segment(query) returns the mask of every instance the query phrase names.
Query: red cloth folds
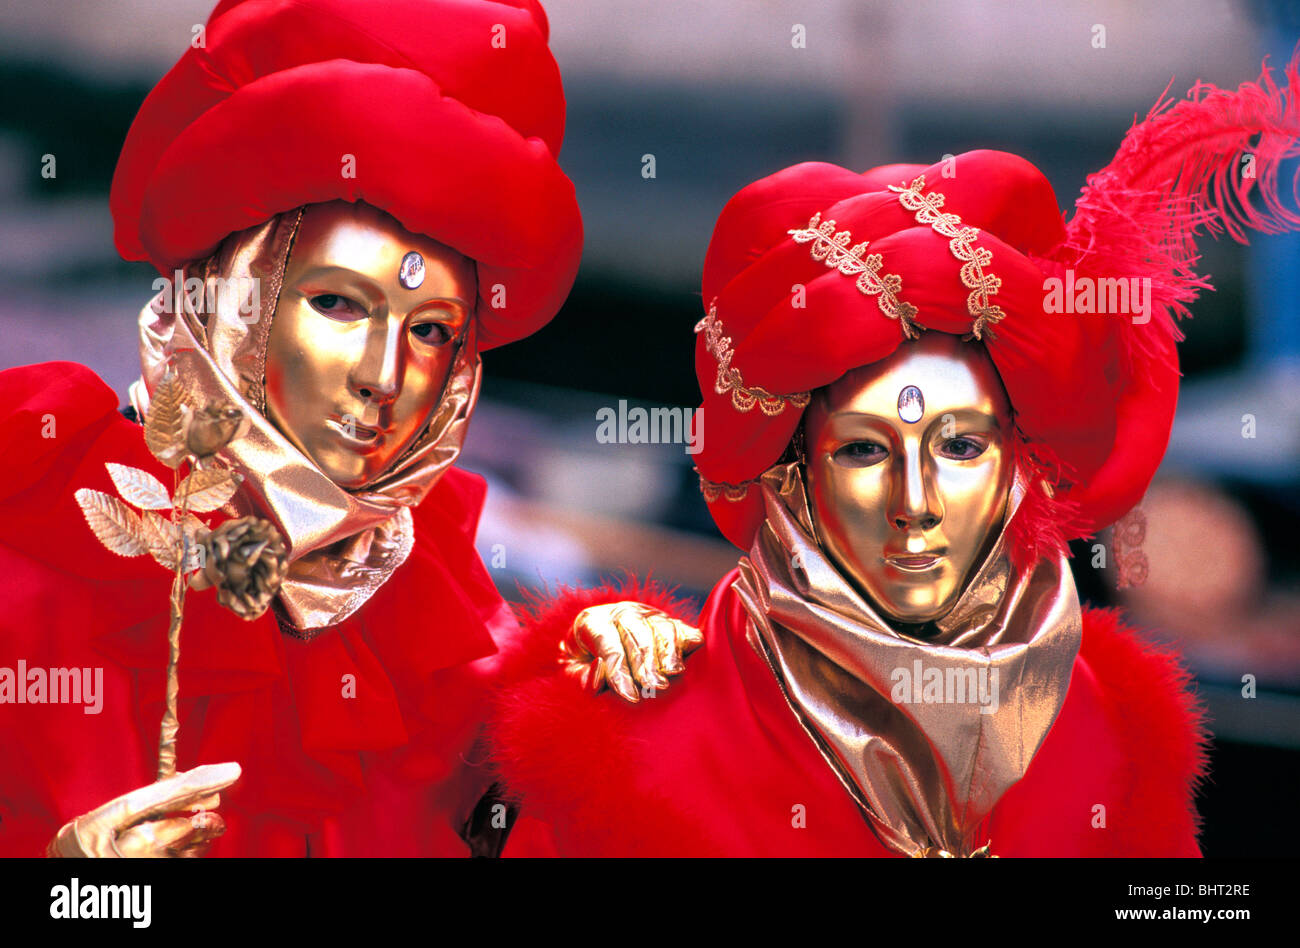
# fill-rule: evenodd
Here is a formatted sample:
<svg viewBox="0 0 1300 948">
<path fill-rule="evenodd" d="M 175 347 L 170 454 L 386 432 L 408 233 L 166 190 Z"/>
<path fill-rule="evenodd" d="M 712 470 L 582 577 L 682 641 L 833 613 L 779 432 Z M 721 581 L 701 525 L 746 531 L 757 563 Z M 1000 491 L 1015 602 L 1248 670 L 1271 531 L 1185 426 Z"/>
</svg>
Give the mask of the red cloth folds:
<svg viewBox="0 0 1300 948">
<path fill-rule="evenodd" d="M 731 587 L 734 571 L 716 585 L 699 620 L 705 641 L 670 689 L 635 706 L 596 699 L 554 671 L 514 684 L 502 694 L 491 732 L 495 756 L 508 789 L 520 798 L 529 821 L 505 855 L 877 857 L 898 855 L 880 845 L 849 794 L 791 713 L 770 671 L 746 639 L 747 615 Z M 1089 609 L 1065 705 L 1022 781 L 1005 793 L 986 825 L 993 852 L 1001 856 L 1198 857 L 1193 792 L 1206 771 L 1204 714 L 1189 690 L 1189 678 L 1174 656 L 1143 643 L 1112 611 Z M 529 622 L 537 640 L 558 635 L 586 605 L 626 598 L 628 590 L 607 588 L 557 596 Z M 690 620 L 681 608 L 650 596 L 645 599 Z M 1097 804 L 1105 807 L 1104 825 L 1097 825 Z"/>
<path fill-rule="evenodd" d="M 865 294 L 855 284 L 865 256 L 880 254 L 880 272 L 900 279 L 899 300 L 916 307 L 916 325 L 965 337 L 977 328 L 966 303 L 978 275 L 971 253 L 984 253 L 982 291 L 1003 314 L 978 328 L 1011 399 L 1032 499 L 1021 506 L 1012 534 L 1032 546 L 1011 552 L 1029 560 L 1115 522 L 1139 502 L 1164 455 L 1177 401 L 1179 330 L 1174 321 L 1210 282 L 1199 270 L 1198 237 L 1223 232 L 1244 243 L 1250 229 L 1274 234 L 1300 228 L 1300 214 L 1280 182 L 1283 167 L 1300 149 L 1300 45 L 1278 82 L 1266 63 L 1258 79 L 1228 91 L 1199 81 L 1180 102 L 1165 95 L 1126 135 L 1109 164 L 1088 178 L 1067 225 L 1046 177 L 1024 158 L 997 151 L 971 151 L 928 166 L 890 164 L 860 174 L 816 161 L 792 166 L 744 187 L 723 209 L 706 255 L 702 284 L 705 308 L 714 307 L 728 346 L 728 368 L 768 396 L 791 396 L 831 384 L 846 371 L 887 357 L 904 339 L 904 327 L 880 311 L 881 294 Z M 799 408 L 739 411 L 715 386 L 719 358 L 700 336 L 696 366 L 712 433 L 696 463 L 705 480 L 734 484 L 753 480 L 779 459 L 798 424 Z M 747 550 L 762 519 L 760 503 L 719 496 L 708 505 L 727 538 Z M 800 242 L 791 231 L 809 228 L 814 214 L 834 223 L 836 244 Z M 1243 153 L 1256 157 L 1259 168 L 1243 174 Z M 913 189 L 905 208 L 894 188 Z"/>
<path fill-rule="evenodd" d="M 115 176 L 110 200 L 118 249 L 126 259 L 149 259 L 162 273 L 212 252 L 225 237 L 301 205 L 332 200 L 365 201 L 390 213 L 412 232 L 429 235 L 475 260 L 479 266 L 478 344 L 483 350 L 529 335 L 554 316 L 572 284 L 581 250 L 582 226 L 572 185 L 556 163 L 563 134 L 565 106 L 558 68 L 546 45 L 547 23 L 537 3 L 503 3 L 486 0 L 399 0 L 362 4 L 343 0 L 249 0 L 217 7 L 200 46 L 190 48 L 147 98 L 128 134 Z"/>
<path fill-rule="evenodd" d="M 307 643 L 286 638 L 270 613 L 250 623 L 221 608 L 210 591 L 188 593 L 181 635 L 179 768 L 234 759 L 244 770 L 239 782 L 223 794 L 222 813 L 230 829 L 213 848 L 214 855 L 466 854 L 456 833 L 491 778 L 476 746 L 493 684 L 521 649 L 518 628 L 472 546 L 484 492 L 482 479 L 452 468 L 415 513 L 415 548 L 406 562 L 354 617 Z M 0 418 L 14 457 L 37 457 L 45 472 L 33 485 L 23 463 L 0 468 L 0 667 L 102 667 L 104 676 L 103 710 L 87 715 L 81 705 L 7 705 L 0 709 L 0 745 L 22 767 L 7 767 L 0 779 L 0 854 L 37 855 L 63 822 L 153 779 L 164 693 L 170 575 L 148 557 L 123 558 L 100 546 L 72 496 L 80 486 L 117 494 L 103 467 L 106 460 L 143 468 L 170 486 L 172 475 L 145 448 L 140 428 L 118 415 L 112 393 L 85 367 L 56 362 L 0 372 L 0 391 L 17 410 Z M 57 418 L 58 438 L 41 439 L 39 420 L 48 413 Z"/>
<path fill-rule="evenodd" d="M 868 242 L 861 255 L 881 255 L 880 273 L 900 279 L 897 300 L 917 308 L 916 323 L 928 330 L 967 336 L 973 327 L 961 261 L 954 255 L 950 238 L 903 206 L 890 186 L 905 187 L 923 175 L 925 192 L 943 196 L 942 213 L 959 215 L 962 227 L 979 228 L 972 244 L 992 255 L 983 272 L 1001 281 L 989 301 L 1003 309 L 1004 319 L 989 325 L 983 341 L 1006 386 L 1021 436 L 1052 462 L 1059 500 L 1072 502 L 1081 520 L 1095 525 L 1118 518 L 1139 497 L 1165 446 L 1177 388 L 1177 359 L 1171 339 L 1153 338 L 1152 347 L 1162 364 L 1131 359 L 1114 322 L 1129 315 L 1054 313 L 1045 310 L 1046 279 L 1061 269 L 1044 256 L 1062 246 L 1066 233 L 1053 191 L 1041 172 L 1022 158 L 1001 152 L 975 151 L 929 167 L 892 165 L 858 175 L 830 164 L 805 162 L 743 188 L 721 212 L 706 259 L 703 284 L 706 307 L 714 306 L 732 353 L 730 367 L 739 372 L 745 386 L 787 396 L 828 385 L 849 370 L 884 359 L 905 341 L 903 326 L 880 309 L 881 295 L 862 293 L 856 278 L 813 257 L 811 243 L 789 232 L 809 227 L 814 214 L 850 235 L 842 250 Z M 775 415 L 736 409 L 730 393 L 716 391 L 718 359 L 702 332 L 697 342 L 696 367 L 712 437 L 696 460 L 705 479 L 734 485 L 751 480 L 782 456 L 802 414 L 793 404 Z M 747 549 L 761 519 L 761 503 L 720 498 L 709 505 L 728 539 Z M 1152 321 L 1152 336 L 1169 335 L 1161 323 Z"/>
</svg>

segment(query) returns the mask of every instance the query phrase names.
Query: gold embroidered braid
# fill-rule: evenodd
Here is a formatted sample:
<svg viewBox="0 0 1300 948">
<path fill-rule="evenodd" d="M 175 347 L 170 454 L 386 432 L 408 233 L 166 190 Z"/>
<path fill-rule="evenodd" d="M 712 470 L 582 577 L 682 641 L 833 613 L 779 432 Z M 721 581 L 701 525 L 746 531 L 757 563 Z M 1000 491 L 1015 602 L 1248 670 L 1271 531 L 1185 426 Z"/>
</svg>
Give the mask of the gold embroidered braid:
<svg viewBox="0 0 1300 948">
<path fill-rule="evenodd" d="M 991 339 L 993 335 L 989 325 L 1002 319 L 1006 315 L 1000 307 L 989 302 L 989 297 L 997 293 L 1002 281 L 999 277 L 983 271 L 992 261 L 992 251 L 972 243 L 979 233 L 978 227 L 964 227 L 958 214 L 941 212 L 946 196 L 938 192 L 924 193 L 924 176 L 918 176 L 907 188 L 891 185 L 889 189 L 899 194 L 900 205 L 913 212 L 918 223 L 930 225 L 935 232 L 950 238 L 949 247 L 955 258 L 963 262 L 959 273 L 964 286 L 972 291 L 967 298 L 968 311 L 974 319 L 972 335 L 975 339 L 982 339 L 983 333 L 987 328 Z"/>
<path fill-rule="evenodd" d="M 918 311 L 912 304 L 899 300 L 897 294 L 901 290 L 902 280 L 897 274 L 880 274 L 883 256 L 878 253 L 863 256 L 870 241 L 864 241 L 849 248 L 851 237 L 849 231 L 835 232 L 835 220 L 822 222 L 820 212 L 811 218 L 807 227 L 787 231 L 800 244 L 812 242 L 811 255 L 814 260 L 824 261 L 826 266 L 848 276 L 858 275 L 856 286 L 865 295 L 879 297 L 878 306 L 882 313 L 889 318 L 899 321 L 906 338 L 913 339 L 919 336 L 918 328 L 913 321 Z"/>
<path fill-rule="evenodd" d="M 730 366 L 734 354 L 729 337 L 724 336 L 721 323 L 716 315 L 716 301 L 710 308 L 707 316 L 695 325 L 695 333 L 704 332 L 707 350 L 719 364 L 714 389 L 719 396 L 730 392 L 733 406 L 740 412 L 749 412 L 756 404 L 766 416 L 778 416 L 788 403 L 800 409 L 806 407 L 810 399 L 810 393 L 804 392 L 787 395 L 776 395 L 760 387 L 745 387 L 740 371 Z"/>
<path fill-rule="evenodd" d="M 736 484 L 708 480 L 695 468 L 695 472 L 699 477 L 701 491 L 706 501 L 711 503 L 723 498 L 731 502 L 740 502 L 747 496 L 750 487 L 759 483 L 759 478 L 752 479 Z"/>
</svg>

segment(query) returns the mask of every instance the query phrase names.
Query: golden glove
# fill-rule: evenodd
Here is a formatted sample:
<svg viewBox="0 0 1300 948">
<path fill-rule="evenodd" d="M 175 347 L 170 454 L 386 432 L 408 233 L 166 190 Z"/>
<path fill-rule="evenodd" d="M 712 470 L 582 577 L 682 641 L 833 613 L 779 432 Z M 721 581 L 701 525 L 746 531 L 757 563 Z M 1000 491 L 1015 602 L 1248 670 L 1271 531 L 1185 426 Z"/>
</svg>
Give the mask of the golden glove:
<svg viewBox="0 0 1300 948">
<path fill-rule="evenodd" d="M 47 847 L 47 855 L 53 857 L 139 858 L 144 857 L 195 857 L 204 855 L 213 840 L 225 831 L 224 821 L 212 809 L 220 804 L 218 792 L 234 783 L 241 774 L 240 765 L 234 762 L 200 766 L 137 789 L 115 799 L 65 825 Z M 167 816 L 184 810 L 195 811 L 189 816 Z"/>
<path fill-rule="evenodd" d="M 565 673 L 593 691 L 598 691 L 607 684 L 625 700 L 636 704 L 645 693 L 652 697 L 653 690 L 669 688 L 668 676 L 680 674 L 684 669 L 683 656 L 703 643 L 703 637 L 699 630 L 656 609 L 638 602 L 626 601 L 590 607 L 579 613 L 561 648 L 561 659 Z"/>
</svg>

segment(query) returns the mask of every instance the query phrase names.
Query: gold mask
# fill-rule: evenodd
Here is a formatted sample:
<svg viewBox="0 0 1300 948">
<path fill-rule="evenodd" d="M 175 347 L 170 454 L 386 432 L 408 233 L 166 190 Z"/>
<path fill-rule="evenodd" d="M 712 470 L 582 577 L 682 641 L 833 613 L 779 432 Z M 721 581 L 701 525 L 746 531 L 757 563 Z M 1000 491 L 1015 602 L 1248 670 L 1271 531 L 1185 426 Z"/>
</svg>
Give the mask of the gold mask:
<svg viewBox="0 0 1300 948">
<path fill-rule="evenodd" d="M 996 537 L 1004 519 L 1013 476 L 1010 448 L 1013 430 L 1009 403 L 998 374 L 983 347 L 948 334 L 929 332 L 916 341 L 904 343 L 888 358 L 850 372 L 817 394 L 805 417 L 806 477 L 819 543 L 838 567 L 889 619 L 915 626 L 936 620 L 948 614 Z"/>
<path fill-rule="evenodd" d="M 276 602 L 277 613 L 305 639 L 355 613 L 407 558 L 415 541 L 410 507 L 420 504 L 458 457 L 477 396 L 481 369 L 473 320 L 468 321 L 456 342 L 449 344 L 450 373 L 432 368 L 410 340 L 395 340 L 393 367 L 401 366 L 402 391 L 433 405 L 420 419 L 422 429 L 408 447 L 380 445 L 393 459 L 361 459 L 379 474 L 360 488 L 344 489 L 298 445 L 310 440 L 312 422 L 323 423 L 324 417 L 299 410 L 299 397 L 323 403 L 318 390 L 298 381 L 299 390 L 283 383 L 286 371 L 302 372 L 290 347 L 282 346 L 274 367 L 268 365 L 269 340 L 280 308 L 281 290 L 291 255 L 299 262 L 315 254 L 299 253 L 294 239 L 308 215 L 342 216 L 385 231 L 392 242 L 402 232 L 389 217 L 372 208 L 310 208 L 292 210 L 228 238 L 213 256 L 189 264 L 181 276 L 197 285 L 172 305 L 170 289 L 164 288 L 139 314 L 142 378 L 131 387 L 131 402 L 143 418 L 149 415 L 151 396 L 168 372 L 176 372 L 192 404 L 228 403 L 240 409 L 249 425 L 219 453 L 245 477 L 240 489 L 223 510 L 229 516 L 256 515 L 272 522 L 289 545 L 289 569 Z M 297 353 L 302 361 L 338 372 L 341 393 L 349 383 L 369 391 L 382 419 L 406 414 L 401 398 L 368 382 L 365 363 L 333 364 L 307 339 Z M 442 250 L 423 237 L 406 242 L 389 269 L 362 276 L 372 284 L 394 277 L 403 288 L 434 294 L 438 270 L 401 268 L 406 253 Z M 266 376 L 276 377 L 280 425 L 271 420 Z M 336 260 L 339 269 L 368 270 L 373 265 L 363 257 Z M 426 315 L 418 303 L 405 316 L 407 330 Z M 423 375 L 419 385 L 409 366 L 418 358 Z M 299 327 L 279 337 L 283 342 L 308 323 L 290 317 Z M 327 318 L 317 313 L 324 337 L 329 339 Z M 357 249 L 376 248 L 376 243 L 357 242 Z"/>
<path fill-rule="evenodd" d="M 418 438 L 443 393 L 477 293 L 475 265 L 466 257 L 426 236 L 411 233 L 387 213 L 368 205 L 336 201 L 306 208 L 286 268 L 268 342 L 265 367 L 267 417 L 336 484 L 349 490 L 364 487 L 385 472 Z"/>
</svg>

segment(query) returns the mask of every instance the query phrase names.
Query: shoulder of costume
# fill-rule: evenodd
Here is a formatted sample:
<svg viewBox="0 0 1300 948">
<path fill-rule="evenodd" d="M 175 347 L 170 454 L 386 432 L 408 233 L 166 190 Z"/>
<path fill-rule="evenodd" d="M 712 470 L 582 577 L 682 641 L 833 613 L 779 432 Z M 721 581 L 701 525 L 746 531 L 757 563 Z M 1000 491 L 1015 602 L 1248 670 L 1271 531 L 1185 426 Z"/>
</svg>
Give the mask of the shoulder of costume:
<svg viewBox="0 0 1300 948">
<path fill-rule="evenodd" d="M 545 821 L 563 820 L 581 810 L 584 831 L 599 835 L 608 830 L 611 843 L 619 833 L 635 832 L 614 816 L 624 810 L 639 767 L 637 721 L 649 709 L 627 703 L 608 692 L 592 694 L 561 673 L 558 660 L 560 645 L 580 611 L 591 606 L 624 601 L 638 601 L 688 622 L 698 622 L 693 604 L 670 587 L 629 573 L 589 588 L 561 587 L 526 593 L 524 605 L 516 607 L 526 642 L 520 657 L 523 672 L 505 677 L 513 683 L 499 690 L 487 729 L 494 765 L 509 795 L 524 801 L 525 813 Z M 654 852 L 653 839 L 635 843 L 621 838 L 611 851 Z M 671 701 L 675 693 L 671 688 L 655 702 Z M 683 679 L 691 676 L 691 657 L 687 658 Z"/>
<path fill-rule="evenodd" d="M 6 499 L 34 483 L 60 454 L 64 453 L 90 430 L 106 428 L 116 420 L 125 426 L 131 424 L 117 413 L 117 399 L 111 388 L 87 366 L 71 362 L 48 362 L 17 367 L 0 371 L 0 500 Z"/>
<path fill-rule="evenodd" d="M 681 713 L 709 715 L 731 690 L 721 685 L 735 669 L 726 639 L 732 622 L 743 621 L 743 609 L 731 588 L 736 576 L 734 569 L 718 581 L 699 614 L 692 603 L 667 586 L 628 575 L 588 589 L 564 588 L 530 596 L 521 620 L 530 625 L 537 674 L 499 691 L 487 732 L 494 767 L 508 795 L 522 803 L 523 815 L 545 829 L 548 847 L 558 846 L 559 855 L 726 855 L 726 843 L 660 770 L 657 750 L 682 728 Z M 592 694 L 561 673 L 557 661 L 559 645 L 582 608 L 620 601 L 639 601 L 700 627 L 706 639 L 700 649 L 686 658 L 686 669 L 668 691 L 633 706 L 608 692 Z M 528 839 L 508 844 L 505 855 L 533 853 Z"/>
<path fill-rule="evenodd" d="M 1113 609 L 1086 608 L 1083 613 L 1083 633 L 1079 656 L 1092 673 L 1101 704 L 1116 727 L 1128 772 L 1131 804 L 1151 813 L 1148 828 L 1164 827 L 1173 842 L 1199 833 L 1199 822 L 1193 800 L 1198 784 L 1207 776 L 1209 735 L 1206 711 L 1195 693 L 1193 678 L 1175 651 L 1148 641 Z"/>
<path fill-rule="evenodd" d="M 446 527 L 450 527 L 465 535 L 472 541 L 475 537 L 486 497 L 487 485 L 485 479 L 480 475 L 463 470 L 453 465 L 446 470 L 423 501 L 411 510 L 417 524 L 437 522 Z"/>
<path fill-rule="evenodd" d="M 0 543 L 59 571 L 97 580 L 139 579 L 165 575 L 148 556 L 128 558 L 108 552 L 93 535 L 74 497 L 79 488 L 89 488 L 116 496 L 117 492 L 105 464 L 110 462 L 141 468 L 168 484 L 171 474 L 147 451 L 140 426 L 120 415 L 116 393 L 97 375 L 84 365 L 68 362 L 48 362 L 0 371 Z"/>
</svg>

